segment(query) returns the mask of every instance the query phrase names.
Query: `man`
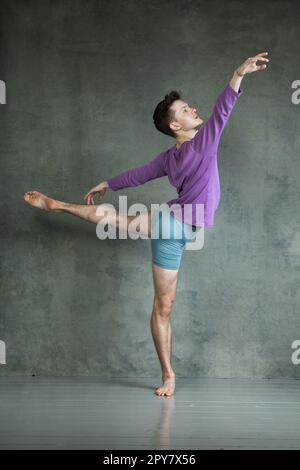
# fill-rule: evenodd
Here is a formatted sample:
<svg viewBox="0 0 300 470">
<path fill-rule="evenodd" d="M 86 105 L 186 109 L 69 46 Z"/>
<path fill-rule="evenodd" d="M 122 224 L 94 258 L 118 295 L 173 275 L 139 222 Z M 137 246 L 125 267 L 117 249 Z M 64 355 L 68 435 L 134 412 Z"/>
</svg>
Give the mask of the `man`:
<svg viewBox="0 0 300 470">
<path fill-rule="evenodd" d="M 97 210 L 99 206 L 94 204 L 94 197 L 97 193 L 101 201 L 108 187 L 114 191 L 127 187 L 138 186 L 150 180 L 167 175 L 171 184 L 177 188 L 178 198 L 168 202 L 168 207 L 178 203 L 181 208 L 187 204 L 204 204 L 204 227 L 213 228 L 214 214 L 220 200 L 220 188 L 217 161 L 217 151 L 221 135 L 236 102 L 241 93 L 240 84 L 246 74 L 266 69 L 266 64 L 257 65 L 257 61 L 268 62 L 267 51 L 249 58 L 235 70 L 231 79 L 217 99 L 212 115 L 205 124 L 195 109 L 182 100 L 178 92 L 172 91 L 157 105 L 153 117 L 156 128 L 160 131 L 175 138 L 177 144 L 161 153 L 153 160 L 144 166 L 130 169 L 95 186 L 85 195 L 86 205 L 71 204 L 55 200 L 36 191 L 26 192 L 23 199 L 31 205 L 47 211 L 66 212 L 93 223 L 99 224 L 103 219 Z M 186 242 L 189 238 L 191 227 L 200 225 L 193 215 L 189 221 L 181 220 L 177 216 L 170 216 L 173 226 L 173 230 L 182 229 L 184 234 L 181 239 L 151 239 L 153 280 L 155 293 L 151 321 L 151 330 L 162 370 L 162 385 L 154 392 L 160 396 L 173 396 L 175 389 L 175 373 L 171 364 L 172 342 L 170 316 L 175 298 L 180 261 Z M 104 221 L 126 231 L 131 221 L 137 217 L 113 211 L 109 205 L 101 204 L 101 209 L 107 209 L 107 216 Z M 145 235 L 151 238 L 152 230 L 151 212 L 142 215 L 147 221 Z"/>
</svg>

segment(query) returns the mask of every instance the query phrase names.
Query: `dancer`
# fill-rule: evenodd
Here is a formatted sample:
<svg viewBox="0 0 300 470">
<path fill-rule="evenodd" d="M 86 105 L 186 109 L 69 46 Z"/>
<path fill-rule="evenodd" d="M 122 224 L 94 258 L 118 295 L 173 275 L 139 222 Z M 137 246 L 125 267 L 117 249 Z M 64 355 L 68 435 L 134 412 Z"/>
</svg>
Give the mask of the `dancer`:
<svg viewBox="0 0 300 470">
<path fill-rule="evenodd" d="M 214 222 L 214 214 L 220 202 L 220 187 L 217 163 L 217 153 L 221 135 L 239 96 L 243 93 L 239 87 L 244 76 L 253 72 L 265 70 L 268 52 L 264 52 L 248 58 L 235 70 L 229 82 L 218 97 L 211 115 L 206 124 L 197 113 L 196 108 L 188 105 L 177 91 L 172 91 L 157 105 L 153 115 L 154 124 L 159 131 L 176 139 L 176 144 L 142 167 L 132 168 L 93 187 L 85 196 L 86 205 L 72 204 L 56 200 L 34 190 L 24 193 L 24 200 L 31 205 L 45 211 L 69 213 L 95 224 L 111 224 L 117 228 L 127 230 L 129 224 L 138 216 L 132 216 L 113 210 L 111 205 L 95 204 L 94 198 L 96 194 L 102 200 L 108 187 L 115 192 L 123 188 L 137 186 L 155 178 L 168 176 L 170 183 L 177 188 L 178 197 L 167 203 L 169 207 L 176 203 L 182 207 L 187 204 L 204 204 L 204 227 L 212 229 Z M 151 238 L 152 258 L 152 268 L 154 287 L 154 297 L 151 321 L 151 330 L 162 371 L 162 385 L 155 390 L 157 396 L 172 396 L 175 391 L 175 373 L 171 364 L 172 348 L 171 313 L 176 294 L 178 275 L 181 259 L 186 243 L 191 238 L 191 228 L 201 226 L 194 216 L 188 220 L 180 219 L 170 212 L 171 232 L 169 239 L 161 238 L 161 230 L 162 212 L 160 212 L 159 239 Z M 153 231 L 151 212 L 140 215 L 141 227 L 147 227 L 140 230 L 142 234 L 150 238 Z M 106 211 L 106 216 L 96 214 L 99 207 Z M 175 238 L 174 233 L 181 229 L 182 238 Z"/>
</svg>

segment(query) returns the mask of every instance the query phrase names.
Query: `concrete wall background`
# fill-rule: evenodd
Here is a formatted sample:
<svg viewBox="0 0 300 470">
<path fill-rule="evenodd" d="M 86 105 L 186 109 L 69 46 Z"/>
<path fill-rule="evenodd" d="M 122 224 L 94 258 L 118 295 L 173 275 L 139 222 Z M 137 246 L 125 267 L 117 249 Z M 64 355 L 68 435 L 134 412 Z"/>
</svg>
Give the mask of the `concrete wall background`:
<svg viewBox="0 0 300 470">
<path fill-rule="evenodd" d="M 213 231 L 205 231 L 205 246 L 200 252 L 186 252 L 182 262 L 173 314 L 173 364 L 178 376 L 241 377 L 299 377 L 300 367 L 291 363 L 291 343 L 300 337 L 299 292 L 300 270 L 299 161 L 300 107 L 291 103 L 291 82 L 300 78 L 299 47 L 299 3 L 295 1 L 161 1 L 31 0 L 27 1 L 1 0 L 0 79 L 6 82 L 8 103 L 0 106 L 1 140 L 1 294 L 0 337 L 6 344 L 6 365 L 0 365 L 0 374 L 127 376 L 148 376 L 161 374 L 150 331 L 150 319 L 153 297 L 150 240 L 97 240 L 94 226 L 63 214 L 45 214 L 26 205 L 22 199 L 24 191 L 36 189 L 59 199 L 82 203 L 82 197 L 91 186 L 128 168 L 145 164 L 163 150 L 174 144 L 172 139 L 157 132 L 152 123 L 153 108 L 170 89 L 181 88 L 186 100 L 197 105 L 201 116 L 208 117 L 218 94 L 231 77 L 233 70 L 248 57 L 267 50 L 272 61 L 268 71 L 247 76 L 241 85 L 244 91 L 223 134 L 218 156 L 222 196 Z M 105 201 L 118 204 L 118 195 L 127 194 L 129 204 L 140 202 L 147 204 L 165 202 L 176 194 L 165 177 L 139 187 L 115 193 L 107 191 Z"/>
</svg>

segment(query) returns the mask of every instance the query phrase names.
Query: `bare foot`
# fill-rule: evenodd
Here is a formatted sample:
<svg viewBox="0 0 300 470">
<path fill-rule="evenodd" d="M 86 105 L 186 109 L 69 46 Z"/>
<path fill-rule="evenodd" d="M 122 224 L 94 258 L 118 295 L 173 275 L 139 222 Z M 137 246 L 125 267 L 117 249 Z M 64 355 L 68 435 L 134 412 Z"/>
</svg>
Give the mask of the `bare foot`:
<svg viewBox="0 0 300 470">
<path fill-rule="evenodd" d="M 163 377 L 163 385 L 160 387 L 156 389 L 155 394 L 159 396 L 172 396 L 175 392 L 175 375 L 173 376 L 169 376 Z"/>
<path fill-rule="evenodd" d="M 59 210 L 59 206 L 58 201 L 48 197 L 41 193 L 37 191 L 29 191 L 24 193 L 24 199 L 28 204 L 46 211 Z"/>
</svg>

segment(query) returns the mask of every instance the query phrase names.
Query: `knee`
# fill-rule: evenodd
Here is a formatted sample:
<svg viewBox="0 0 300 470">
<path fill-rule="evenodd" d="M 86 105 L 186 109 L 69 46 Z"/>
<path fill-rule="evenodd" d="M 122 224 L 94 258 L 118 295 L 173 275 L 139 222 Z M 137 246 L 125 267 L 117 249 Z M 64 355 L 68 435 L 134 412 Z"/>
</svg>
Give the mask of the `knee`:
<svg viewBox="0 0 300 470">
<path fill-rule="evenodd" d="M 104 219 L 106 224 L 118 226 L 118 212 L 112 204 L 108 204 L 104 203 L 98 206 L 97 211 L 97 215 L 100 216 L 100 220 Z"/>
<path fill-rule="evenodd" d="M 170 298 L 161 297 L 157 296 L 156 298 L 155 296 L 154 307 L 154 312 L 162 318 L 164 319 L 168 319 L 169 318 L 171 314 L 174 301 L 174 299 L 169 297 Z"/>
</svg>

